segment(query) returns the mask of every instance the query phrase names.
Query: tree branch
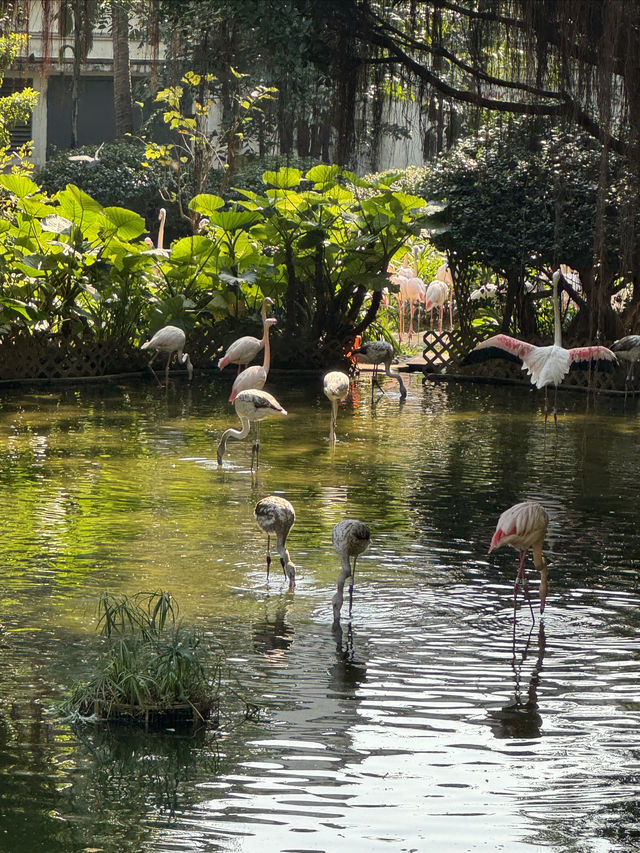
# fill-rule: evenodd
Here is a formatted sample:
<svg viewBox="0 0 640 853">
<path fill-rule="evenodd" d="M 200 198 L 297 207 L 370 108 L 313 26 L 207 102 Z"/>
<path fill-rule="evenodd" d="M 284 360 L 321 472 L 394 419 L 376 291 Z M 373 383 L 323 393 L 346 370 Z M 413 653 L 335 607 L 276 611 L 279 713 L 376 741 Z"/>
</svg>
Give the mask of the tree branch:
<svg viewBox="0 0 640 853">
<path fill-rule="evenodd" d="M 446 82 L 408 54 L 388 35 L 379 27 L 367 26 L 367 21 L 363 20 L 362 35 L 371 43 L 388 51 L 396 60 L 445 97 L 481 108 L 501 112 L 525 115 L 544 115 L 552 117 L 567 117 L 577 122 L 588 134 L 606 144 L 616 153 L 627 154 L 629 149 L 627 144 L 605 131 L 565 92 L 560 92 L 552 96 L 561 99 L 560 103 L 551 104 L 539 102 L 534 103 L 497 99 L 483 96 L 481 92 L 459 89 Z M 508 88 L 513 88 L 508 84 L 504 84 Z"/>
</svg>

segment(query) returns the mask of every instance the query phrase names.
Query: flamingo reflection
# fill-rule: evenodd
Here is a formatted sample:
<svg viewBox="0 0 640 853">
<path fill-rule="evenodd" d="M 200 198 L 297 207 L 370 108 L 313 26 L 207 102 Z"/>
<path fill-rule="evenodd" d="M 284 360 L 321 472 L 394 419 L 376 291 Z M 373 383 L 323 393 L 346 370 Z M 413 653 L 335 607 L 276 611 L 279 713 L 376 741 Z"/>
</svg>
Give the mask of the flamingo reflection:
<svg viewBox="0 0 640 853">
<path fill-rule="evenodd" d="M 533 624 L 524 648 L 519 658 L 516 654 L 514 634 L 513 653 L 511 663 L 514 676 L 514 701 L 495 711 L 490 711 L 491 727 L 496 737 L 502 739 L 539 738 L 542 734 L 542 717 L 539 712 L 538 699 L 538 689 L 546 647 L 546 640 L 544 623 L 540 622 L 537 636 L 538 654 L 525 692 L 521 683 L 522 669 L 528 655 L 533 633 Z"/>
</svg>

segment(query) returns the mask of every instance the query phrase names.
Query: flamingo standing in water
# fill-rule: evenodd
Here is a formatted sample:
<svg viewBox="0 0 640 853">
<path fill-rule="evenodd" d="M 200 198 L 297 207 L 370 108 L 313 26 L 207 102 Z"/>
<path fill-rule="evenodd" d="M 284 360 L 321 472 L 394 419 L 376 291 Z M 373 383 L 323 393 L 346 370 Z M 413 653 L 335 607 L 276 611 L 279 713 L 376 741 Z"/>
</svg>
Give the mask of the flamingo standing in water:
<svg viewBox="0 0 640 853">
<path fill-rule="evenodd" d="M 589 346 L 567 349 L 562 346 L 561 319 L 558 296 L 558 285 L 562 276 L 558 269 L 552 275 L 552 299 L 554 314 L 554 343 L 550 346 L 541 347 L 501 334 L 489 338 L 477 345 L 464 360 L 463 364 L 495 357 L 522 361 L 522 368 L 530 374 L 532 384 L 539 388 L 545 388 L 545 422 L 548 415 L 548 385 L 554 385 L 557 393 L 557 387 L 572 367 L 594 364 L 598 367 L 606 367 L 618 363 L 615 353 L 603 346 Z M 557 424 L 557 414 L 554 400 L 554 419 Z"/>
<path fill-rule="evenodd" d="M 518 587 L 522 586 L 524 594 L 529 604 L 533 622 L 535 623 L 524 565 L 528 550 L 532 551 L 535 569 L 541 572 L 540 593 L 540 614 L 544 613 L 548 583 L 548 565 L 542 551 L 548 524 L 548 514 L 539 503 L 534 501 L 526 501 L 515 505 L 504 511 L 500 516 L 490 544 L 489 553 L 499 547 L 510 545 L 520 552 L 520 561 L 514 589 L 514 625 L 516 617 L 516 603 Z"/>
<path fill-rule="evenodd" d="M 323 383 L 323 389 L 331 404 L 331 420 L 329 440 L 333 444 L 336 440 L 336 427 L 338 408 L 338 403 L 344 401 L 347 397 L 349 392 L 350 382 L 348 375 L 340 371 L 331 371 L 325 375 Z"/>
<path fill-rule="evenodd" d="M 267 535 L 267 579 L 268 581 L 271 561 L 270 544 L 271 533 L 276 535 L 276 548 L 278 552 L 285 577 L 289 579 L 289 588 L 292 589 L 295 585 L 295 566 L 291 561 L 289 553 L 286 547 L 286 542 L 289 532 L 295 521 L 295 511 L 293 506 L 287 499 L 274 495 L 270 495 L 259 500 L 255 508 L 255 517 L 259 526 Z"/>
<path fill-rule="evenodd" d="M 218 361 L 218 366 L 221 371 L 227 364 L 233 363 L 238 365 L 238 373 L 252 361 L 265 346 L 268 332 L 267 319 L 266 314 L 268 306 L 275 303 L 267 296 L 263 301 L 261 311 L 263 330 L 263 338 L 259 339 L 253 336 L 244 336 L 238 339 L 231 344 L 222 358 Z"/>
<path fill-rule="evenodd" d="M 611 350 L 616 354 L 617 358 L 629 362 L 629 366 L 625 381 L 625 396 L 629 383 L 633 378 L 635 364 L 640 358 L 640 335 L 627 335 L 615 341 L 611 346 Z"/>
<path fill-rule="evenodd" d="M 161 352 L 168 353 L 165 371 L 165 385 L 168 385 L 170 363 L 174 353 L 177 353 L 178 362 L 186 367 L 190 381 L 193 375 L 193 367 L 188 354 L 183 351 L 186 341 L 186 336 L 184 330 L 172 325 L 167 325 L 156 332 L 149 341 L 141 345 L 141 350 L 156 350 L 147 365 L 160 385 L 161 384 L 152 366 L 154 361 Z"/>
<path fill-rule="evenodd" d="M 259 453 L 259 423 L 268 417 L 277 415 L 286 416 L 287 412 L 272 395 L 264 391 L 255 389 L 249 389 L 238 393 L 234 402 L 235 411 L 241 421 L 242 429 L 229 428 L 222 435 L 217 450 L 217 457 L 218 465 L 222 465 L 223 457 L 226 447 L 227 439 L 232 438 L 241 440 L 247 437 L 252 423 L 256 423 L 257 435 L 252 448 L 251 470 L 253 470 L 255 460 L 257 468 L 259 463 L 258 457 Z"/>
<path fill-rule="evenodd" d="M 381 391 L 382 389 L 377 380 L 378 366 L 382 363 L 385 368 L 385 373 L 389 376 L 398 380 L 400 388 L 400 398 L 405 399 L 407 392 L 400 373 L 391 371 L 391 365 L 394 353 L 392 344 L 386 341 L 379 340 L 377 341 L 369 341 L 358 348 L 353 350 L 352 354 L 356 356 L 359 362 L 367 364 L 372 364 L 374 367 L 372 375 L 372 400 L 373 394 L 374 384 L 377 384 Z"/>
<path fill-rule="evenodd" d="M 270 366 L 270 354 L 269 329 L 278 322 L 275 318 L 266 318 L 264 322 L 264 358 L 262 366 L 254 365 L 248 367 L 236 376 L 233 384 L 229 401 L 233 403 L 239 391 L 250 389 L 262 389 L 266 382 Z"/>
<path fill-rule="evenodd" d="M 334 619 L 334 625 L 340 622 L 340 613 L 344 597 L 344 586 L 347 578 L 351 578 L 349 589 L 349 616 L 351 616 L 352 608 L 352 601 L 356 561 L 358 556 L 366 551 L 370 544 L 370 528 L 364 523 L 357 520 L 343 520 L 334 526 L 332 533 L 332 543 L 335 550 L 340 557 L 342 569 L 338 577 L 337 590 L 332 600 Z M 353 569 L 349 562 L 353 557 Z"/>
</svg>

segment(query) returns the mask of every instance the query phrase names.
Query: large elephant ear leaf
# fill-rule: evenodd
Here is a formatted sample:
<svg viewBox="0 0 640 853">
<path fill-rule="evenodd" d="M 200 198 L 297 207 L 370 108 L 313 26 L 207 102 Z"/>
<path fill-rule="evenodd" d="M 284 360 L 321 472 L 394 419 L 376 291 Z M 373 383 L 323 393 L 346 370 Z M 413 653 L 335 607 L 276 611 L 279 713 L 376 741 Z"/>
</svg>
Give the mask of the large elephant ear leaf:
<svg viewBox="0 0 640 853">
<path fill-rule="evenodd" d="M 220 196 L 209 194 L 199 194 L 192 199 L 189 205 L 189 209 L 206 216 L 210 216 L 224 206 L 225 202 Z"/>
<path fill-rule="evenodd" d="M 0 184 L 9 192 L 19 199 L 23 199 L 29 196 L 40 193 L 40 189 L 34 181 L 24 175 L 10 174 L 4 174 L 0 176 Z"/>
<path fill-rule="evenodd" d="M 80 223 L 89 216 L 93 217 L 103 212 L 103 208 L 99 203 L 86 193 L 74 185 L 68 184 L 65 189 L 57 193 L 55 197 L 59 204 L 57 211 L 59 214 L 76 223 Z"/>
</svg>

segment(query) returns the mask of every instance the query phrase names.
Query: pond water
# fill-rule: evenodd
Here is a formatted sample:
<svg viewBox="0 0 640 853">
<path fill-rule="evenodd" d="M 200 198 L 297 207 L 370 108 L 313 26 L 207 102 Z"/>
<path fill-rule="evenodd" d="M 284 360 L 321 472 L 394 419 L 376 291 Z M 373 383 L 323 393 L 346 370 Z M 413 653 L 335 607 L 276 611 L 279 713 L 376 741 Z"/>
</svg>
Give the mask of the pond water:
<svg viewBox="0 0 640 853">
<path fill-rule="evenodd" d="M 222 470 L 215 463 L 218 436 L 237 421 L 227 398 L 232 375 L 176 378 L 165 391 L 148 383 L 3 391 L 0 407 L 0 512 L 4 518 L 0 558 L 0 847 L 1 853 L 173 853 L 179 851 L 573 851 L 577 853 L 640 850 L 640 507 L 638 496 L 640 410 L 636 401 L 560 394 L 558 426 L 544 425 L 542 396 L 526 388 L 423 383 L 411 376 L 407 400 L 401 403 L 393 380 L 372 406 L 368 378 L 361 377 L 338 417 L 338 443 L 332 452 L 328 442 L 329 408 L 317 379 L 275 376 L 268 386 L 289 412 L 288 418 L 264 422 L 259 472 L 249 474 L 251 443 L 230 441 Z M 184 621 L 197 624 L 222 644 L 237 676 L 241 696 L 247 694 L 263 709 L 256 720 L 230 714 L 218 734 L 155 734 L 72 724 L 56 715 L 54 705 L 91 672 L 99 595 L 161 589 L 174 593 Z M 537 574 L 532 581 L 536 625 L 520 604 L 515 638 L 511 622 L 517 555 L 511 548 L 486 554 L 500 512 L 523 498 L 541 500 L 549 511 L 550 590 L 542 623 L 537 614 Z M 256 500 L 274 491 L 289 498 L 298 513 L 288 544 L 299 574 L 296 589 L 289 593 L 278 566 L 266 583 L 265 538 L 252 519 Z M 344 606 L 341 629 L 332 629 L 331 601 L 340 564 L 331 546 L 331 527 L 345 517 L 360 518 L 372 527 L 371 548 L 359 559 L 351 621 Z"/>
</svg>

